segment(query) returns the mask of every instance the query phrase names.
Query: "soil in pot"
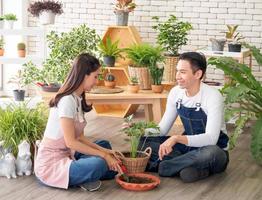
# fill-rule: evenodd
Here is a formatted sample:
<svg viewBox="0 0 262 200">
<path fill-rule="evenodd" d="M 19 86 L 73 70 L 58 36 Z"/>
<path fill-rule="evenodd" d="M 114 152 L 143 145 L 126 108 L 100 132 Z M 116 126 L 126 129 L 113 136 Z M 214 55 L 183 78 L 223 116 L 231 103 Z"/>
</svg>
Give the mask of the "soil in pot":
<svg viewBox="0 0 262 200">
<path fill-rule="evenodd" d="M 130 175 L 130 176 L 126 174 L 122 174 L 120 177 L 121 180 L 125 182 L 130 183 L 143 184 L 152 183 L 155 182 L 151 179 L 147 177 L 139 177 Z"/>
</svg>

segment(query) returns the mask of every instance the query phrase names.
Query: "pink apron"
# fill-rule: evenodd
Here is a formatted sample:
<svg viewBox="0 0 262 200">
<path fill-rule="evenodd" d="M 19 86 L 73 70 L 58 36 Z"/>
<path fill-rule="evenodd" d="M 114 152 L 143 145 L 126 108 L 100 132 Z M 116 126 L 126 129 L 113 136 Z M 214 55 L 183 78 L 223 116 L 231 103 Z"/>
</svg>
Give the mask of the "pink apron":
<svg viewBox="0 0 262 200">
<path fill-rule="evenodd" d="M 69 171 L 70 165 L 74 157 L 74 153 L 76 152 L 66 147 L 65 142 L 63 137 L 59 139 L 55 140 L 44 137 L 40 144 L 37 155 L 35 163 L 35 174 L 41 181 L 47 185 L 55 187 L 67 189 L 69 182 Z M 75 132 L 77 139 L 83 133 L 86 122 L 82 116 L 82 120 L 79 120 L 79 113 L 77 119 L 74 124 L 75 128 Z"/>
</svg>

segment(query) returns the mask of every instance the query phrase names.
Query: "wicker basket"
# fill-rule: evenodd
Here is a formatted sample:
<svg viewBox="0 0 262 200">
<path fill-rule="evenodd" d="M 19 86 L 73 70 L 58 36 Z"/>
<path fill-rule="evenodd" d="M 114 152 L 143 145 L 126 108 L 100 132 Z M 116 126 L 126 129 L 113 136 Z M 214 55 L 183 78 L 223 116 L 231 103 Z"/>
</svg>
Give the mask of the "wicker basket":
<svg viewBox="0 0 262 200">
<path fill-rule="evenodd" d="M 128 174 L 129 173 L 139 173 L 144 172 L 149 159 L 151 155 L 152 151 L 151 147 L 147 147 L 144 151 L 138 151 L 138 154 L 136 158 L 132 158 L 128 157 L 130 154 L 130 152 L 117 152 L 120 156 L 120 158 L 124 165 L 126 166 Z"/>
<path fill-rule="evenodd" d="M 144 67 L 134 67 L 128 66 L 128 70 L 130 78 L 131 77 L 137 77 L 139 83 L 140 89 L 145 90 L 151 89 L 152 79 L 150 74 L 148 68 Z"/>
<path fill-rule="evenodd" d="M 178 57 L 170 56 L 165 56 L 165 64 L 164 69 L 163 80 L 167 82 L 175 82 L 176 72 L 176 68 L 178 61 Z"/>
</svg>

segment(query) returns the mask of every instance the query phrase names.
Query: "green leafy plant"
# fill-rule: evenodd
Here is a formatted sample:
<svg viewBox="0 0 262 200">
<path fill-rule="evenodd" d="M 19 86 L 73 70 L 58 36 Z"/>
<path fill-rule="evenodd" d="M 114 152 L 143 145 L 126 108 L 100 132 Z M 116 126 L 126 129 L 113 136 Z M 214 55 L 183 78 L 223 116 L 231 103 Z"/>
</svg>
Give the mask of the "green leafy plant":
<svg viewBox="0 0 262 200">
<path fill-rule="evenodd" d="M 151 66 L 149 68 L 150 74 L 152 78 L 153 81 L 153 85 L 161 85 L 163 77 L 164 70 L 163 66 L 162 68 L 160 68 L 156 65 Z"/>
<path fill-rule="evenodd" d="M 9 79 L 8 83 L 15 84 L 17 86 L 16 89 L 20 90 L 27 85 L 24 78 L 23 74 L 23 70 L 18 70 L 17 74 Z"/>
<path fill-rule="evenodd" d="M 122 50 L 118 48 L 119 40 L 115 41 L 117 42 L 112 42 L 110 38 L 108 37 L 107 36 L 105 43 L 104 43 L 102 39 L 101 42 L 100 42 L 98 47 L 103 56 L 112 56 L 116 58 L 120 56 L 120 54 L 122 51 Z"/>
<path fill-rule="evenodd" d="M 133 64 L 133 67 L 148 67 L 152 65 L 156 65 L 157 62 L 160 62 L 164 60 L 164 58 L 162 54 L 163 50 L 161 46 L 157 46 L 155 47 L 149 44 L 145 43 L 141 44 L 137 44 L 133 45 L 129 48 L 126 48 L 125 51 L 127 53 L 127 57 L 132 60 Z"/>
<path fill-rule="evenodd" d="M 1 38 L 0 41 L 0 49 L 3 49 L 4 47 L 4 45 L 5 43 L 3 38 Z"/>
<path fill-rule="evenodd" d="M 157 31 L 158 31 L 157 40 L 158 43 L 163 46 L 166 51 L 171 55 L 177 56 L 178 55 L 178 51 L 180 47 L 187 44 L 188 39 L 187 37 L 188 33 L 192 28 L 191 24 L 188 22 L 179 21 L 176 16 L 172 15 L 171 14 L 169 18 L 167 21 L 161 22 L 160 23 L 159 17 L 155 16 L 151 18 L 158 24 L 152 27 L 152 28 Z"/>
<path fill-rule="evenodd" d="M 49 0 L 45 0 L 43 1 L 37 1 L 30 3 L 29 8 L 28 6 L 28 11 L 34 16 L 38 17 L 39 16 L 41 12 L 46 11 L 50 11 L 55 14 L 61 14 L 63 13 L 62 4 L 60 2 L 56 1 Z"/>
<path fill-rule="evenodd" d="M 55 83 L 63 83 L 71 67 L 72 62 L 75 57 L 82 53 L 89 53 L 98 57 L 99 53 L 98 50 L 97 45 L 101 40 L 94 29 L 90 29 L 85 25 L 81 25 L 81 26 L 74 28 L 69 32 L 63 32 L 59 34 L 53 31 L 49 34 L 47 36 L 48 45 L 51 50 L 49 56 L 43 64 L 42 68 L 38 67 L 31 62 L 24 64 L 25 71 L 24 75 L 30 77 L 24 79 L 28 81 L 32 81 L 31 83 L 37 82 L 48 83 L 46 84 Z"/>
<path fill-rule="evenodd" d="M 17 18 L 15 14 L 9 13 L 11 14 L 5 14 L 4 17 L 5 20 L 17 21 Z"/>
<path fill-rule="evenodd" d="M 114 4 L 114 11 L 115 13 L 124 12 L 131 12 L 136 8 L 136 4 L 131 1 L 133 0 L 117 0 Z"/>
<path fill-rule="evenodd" d="M 130 78 L 131 85 L 137 85 L 139 82 L 137 77 L 135 76 L 134 76 Z"/>
<path fill-rule="evenodd" d="M 0 140 L 4 140 L 5 144 L 5 147 L 13 147 L 13 153 L 17 155 L 17 147 L 20 142 L 25 139 L 33 145 L 35 141 L 41 139 L 44 130 L 46 125 L 47 120 L 48 110 L 44 104 L 39 104 L 34 107 L 36 108 L 29 108 L 28 102 L 25 102 L 17 104 L 15 103 L 11 103 L 5 108 L 0 108 Z"/>
<path fill-rule="evenodd" d="M 17 50 L 25 50 L 26 48 L 26 47 L 25 43 L 18 43 L 17 46 Z"/>
<path fill-rule="evenodd" d="M 151 128 L 158 131 L 155 132 L 160 132 L 158 125 L 153 122 L 146 122 L 142 121 L 136 122 L 133 121 L 133 115 L 130 115 L 124 119 L 124 123 L 122 128 L 121 131 L 125 133 L 130 139 L 130 154 L 132 158 L 135 158 L 137 155 L 138 147 L 140 139 L 145 133 L 145 129 L 150 128 Z M 150 131 L 148 135 L 153 135 L 157 133 L 152 133 Z"/>
<path fill-rule="evenodd" d="M 247 65 L 239 63 L 233 59 L 224 57 L 218 58 L 211 57 L 208 61 L 208 63 L 214 65 L 218 68 L 223 70 L 232 80 L 231 82 L 222 89 L 222 93 L 225 97 L 225 103 L 226 119 L 230 119 L 235 116 L 237 119 L 235 123 L 236 127 L 233 133 L 230 137 L 230 148 L 236 147 L 237 139 L 242 132 L 245 125 L 247 121 L 251 119 L 255 119 L 256 121 L 255 127 L 252 131 L 251 152 L 254 158 L 262 165 L 262 136 L 261 132 L 262 128 L 262 87 L 260 82 L 255 79 L 250 68 Z M 252 46 L 245 44 L 246 47 L 250 48 L 256 60 L 261 67 L 262 64 L 262 55 L 259 49 L 254 46 Z M 238 104 L 238 106 L 234 106 L 234 102 Z"/>
<path fill-rule="evenodd" d="M 238 25 L 226 25 L 228 30 L 229 31 L 224 32 L 226 35 L 226 39 L 231 43 L 237 44 L 242 42 L 240 41 L 244 39 L 244 37 L 238 32 L 237 31 Z"/>
<path fill-rule="evenodd" d="M 3 21 L 5 19 L 4 16 L 0 16 L 0 21 Z"/>
</svg>

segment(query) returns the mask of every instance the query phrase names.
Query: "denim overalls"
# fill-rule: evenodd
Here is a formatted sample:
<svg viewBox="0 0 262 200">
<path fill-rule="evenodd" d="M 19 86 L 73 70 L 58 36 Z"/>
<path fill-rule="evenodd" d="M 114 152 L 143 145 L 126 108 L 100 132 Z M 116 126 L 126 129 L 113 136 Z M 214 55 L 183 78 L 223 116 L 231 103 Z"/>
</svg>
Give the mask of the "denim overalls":
<svg viewBox="0 0 262 200">
<path fill-rule="evenodd" d="M 221 131 L 217 144 L 218 145 L 212 145 L 200 147 L 192 147 L 181 144 L 178 143 L 174 145 L 172 152 L 164 157 L 162 161 L 159 160 L 158 154 L 159 146 L 170 136 L 149 137 L 145 137 L 141 138 L 140 145 L 143 149 L 149 146 L 153 149 L 151 157 L 146 170 L 157 172 L 162 176 L 174 176 L 178 173 L 183 169 L 189 167 L 194 167 L 200 170 L 205 169 L 209 170 L 210 174 L 215 173 L 221 172 L 225 170 L 228 162 L 228 153 L 222 149 L 227 147 L 228 140 L 228 136 Z M 176 103 L 176 106 L 178 114 L 182 121 L 185 131 L 182 135 L 194 135 L 204 133 L 205 131 L 207 120 L 207 116 L 201 107 L 201 103 L 196 103 L 194 108 L 188 108 L 183 106 L 181 97 Z"/>
</svg>

